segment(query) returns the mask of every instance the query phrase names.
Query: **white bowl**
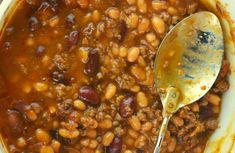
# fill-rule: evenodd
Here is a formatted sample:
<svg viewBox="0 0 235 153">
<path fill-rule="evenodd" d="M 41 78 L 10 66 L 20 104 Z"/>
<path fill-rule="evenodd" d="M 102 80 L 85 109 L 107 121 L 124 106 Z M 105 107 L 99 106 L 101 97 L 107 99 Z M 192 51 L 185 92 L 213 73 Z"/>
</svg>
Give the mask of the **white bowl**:
<svg viewBox="0 0 235 153">
<path fill-rule="evenodd" d="M 204 153 L 235 153 L 235 40 L 235 27 L 235 23 L 232 23 L 229 17 L 235 21 L 235 0 L 200 0 L 210 11 L 215 13 L 219 17 L 224 30 L 224 34 L 226 46 L 226 55 L 231 64 L 231 74 L 229 77 L 230 88 L 223 96 L 222 107 L 219 118 L 219 126 L 217 130 L 213 134 L 208 141 Z M 23 1 L 15 0 L 3 0 L 2 4 L 0 5 L 0 38 L 2 34 L 1 31 L 4 27 L 6 22 L 10 19 L 14 12 L 17 4 L 18 5 Z M 5 149 L 0 136 L 0 153 L 6 153 L 6 149 Z M 227 13 L 223 12 L 225 9 Z M 221 13 L 221 7 L 223 8 Z M 232 34 L 233 36 L 234 39 L 232 39 Z M 228 12 L 229 18 L 227 15 Z"/>
</svg>

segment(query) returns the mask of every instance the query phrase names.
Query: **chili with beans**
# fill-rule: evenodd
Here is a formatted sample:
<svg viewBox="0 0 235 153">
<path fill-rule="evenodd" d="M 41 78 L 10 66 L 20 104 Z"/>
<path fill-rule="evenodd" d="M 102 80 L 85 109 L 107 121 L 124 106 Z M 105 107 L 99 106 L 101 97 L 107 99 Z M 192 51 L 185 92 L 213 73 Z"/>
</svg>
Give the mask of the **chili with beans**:
<svg viewBox="0 0 235 153">
<path fill-rule="evenodd" d="M 157 138 L 162 120 L 161 112 L 162 108 L 154 83 L 153 73 L 154 59 L 158 47 L 165 34 L 179 21 L 191 14 L 206 9 L 196 0 L 22 0 L 20 5 L 5 29 L 0 42 L 0 130 L 9 152 L 14 153 L 119 153 L 152 153 Z M 220 110 L 221 96 L 229 87 L 226 77 L 229 72 L 229 62 L 224 58 L 222 69 L 218 79 L 212 89 L 200 100 L 178 111 L 171 120 L 162 147 L 162 153 L 202 153 L 209 136 L 218 126 L 217 118 Z"/>
</svg>

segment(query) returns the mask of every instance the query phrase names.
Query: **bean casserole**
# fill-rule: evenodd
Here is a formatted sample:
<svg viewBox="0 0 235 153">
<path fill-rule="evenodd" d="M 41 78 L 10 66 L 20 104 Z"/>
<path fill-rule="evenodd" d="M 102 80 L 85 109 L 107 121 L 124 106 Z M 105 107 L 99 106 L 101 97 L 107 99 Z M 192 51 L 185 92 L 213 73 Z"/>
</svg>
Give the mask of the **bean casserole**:
<svg viewBox="0 0 235 153">
<path fill-rule="evenodd" d="M 169 30 L 177 23 L 189 15 L 193 13 L 205 10 L 198 0 L 21 0 L 19 6 L 3 32 L 0 45 L 0 132 L 10 153 L 151 153 L 156 142 L 162 120 L 162 105 L 155 87 L 153 70 L 154 66 L 154 60 L 159 44 Z M 162 146 L 162 153 L 202 153 L 210 135 L 218 126 L 217 118 L 220 111 L 221 96 L 229 87 L 227 76 L 229 72 L 229 62 L 224 58 L 222 68 L 218 78 L 212 89 L 205 96 L 195 103 L 181 109 L 174 115 L 169 124 L 167 133 Z"/>
</svg>

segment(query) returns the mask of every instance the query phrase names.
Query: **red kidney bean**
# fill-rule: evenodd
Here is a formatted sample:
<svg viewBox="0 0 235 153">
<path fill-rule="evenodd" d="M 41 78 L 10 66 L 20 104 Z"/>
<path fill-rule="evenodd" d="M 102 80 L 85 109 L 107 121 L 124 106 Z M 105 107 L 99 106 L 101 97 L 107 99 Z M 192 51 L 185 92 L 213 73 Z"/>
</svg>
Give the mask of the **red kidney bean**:
<svg viewBox="0 0 235 153">
<path fill-rule="evenodd" d="M 89 50 L 88 60 L 86 64 L 85 63 L 85 68 L 84 70 L 85 74 L 89 75 L 90 76 L 95 76 L 97 73 L 100 65 L 99 60 L 99 56 L 98 49 L 94 49 L 90 51 Z"/>
<path fill-rule="evenodd" d="M 140 149 L 136 150 L 136 153 L 144 153 L 144 151 Z"/>
<path fill-rule="evenodd" d="M 83 100 L 83 101 L 89 105 L 94 106 L 99 105 L 100 103 L 100 97 L 97 91 L 93 88 L 89 86 L 84 86 L 80 88 L 79 93 L 79 99 Z"/>
<path fill-rule="evenodd" d="M 130 117 L 134 112 L 134 110 L 136 105 L 136 101 L 134 96 L 127 96 L 127 98 L 126 96 L 120 104 L 119 107 L 119 114 L 122 116 L 120 117 L 126 118 Z"/>
<path fill-rule="evenodd" d="M 72 27 L 75 23 L 75 15 L 71 13 L 67 16 L 66 20 L 66 24 L 68 27 Z"/>
<path fill-rule="evenodd" d="M 28 21 L 29 29 L 31 32 L 36 32 L 34 31 L 38 30 L 39 26 L 40 28 L 40 23 L 38 19 L 36 18 L 38 17 L 33 16 L 31 17 L 30 17 Z"/>
<path fill-rule="evenodd" d="M 37 11 L 39 13 L 41 13 L 41 15 L 45 15 L 49 17 L 49 14 L 51 17 L 53 13 L 54 14 L 55 10 L 56 11 L 54 7 L 52 7 L 52 5 L 47 2 L 42 2 Z"/>
<path fill-rule="evenodd" d="M 122 20 L 119 24 L 119 30 L 120 38 L 119 36 L 118 40 L 120 43 L 124 41 L 125 38 L 128 31 L 128 29 L 126 23 L 123 21 Z"/>
<path fill-rule="evenodd" d="M 122 143 L 122 138 L 118 136 L 115 136 L 115 137 L 110 145 L 110 146 L 107 147 L 106 152 L 107 153 L 121 153 L 122 147 L 123 141 Z"/>
<path fill-rule="evenodd" d="M 39 113 L 44 109 L 36 102 L 32 102 L 34 103 L 30 104 L 30 106 L 34 111 L 34 112 L 38 114 Z"/>
<path fill-rule="evenodd" d="M 38 56 L 38 57 L 43 55 L 46 49 L 45 46 L 41 45 L 39 45 L 36 50 L 36 56 Z"/>
<path fill-rule="evenodd" d="M 13 135 L 18 135 L 22 134 L 23 130 L 23 118 L 20 112 L 19 112 L 15 110 L 8 110 L 8 114 L 7 112 L 8 117 L 7 119 L 9 127 Z"/>
<path fill-rule="evenodd" d="M 69 82 L 64 73 L 59 71 L 54 71 L 53 70 L 52 74 L 51 78 L 52 76 L 52 81 L 55 83 L 60 83 L 66 85 L 70 84 L 69 83 Z"/>
<path fill-rule="evenodd" d="M 8 27 L 6 29 L 6 35 L 10 35 L 13 34 L 14 30 L 14 27 L 12 26 Z"/>
<path fill-rule="evenodd" d="M 200 109 L 199 116 L 201 120 L 205 120 L 210 118 L 213 117 L 214 113 L 212 109 L 213 108 L 211 108 L 207 106 L 203 106 L 205 107 L 200 107 Z"/>
<path fill-rule="evenodd" d="M 71 32 L 70 33 L 67 38 L 69 48 L 70 47 L 77 45 L 79 38 L 79 32 L 80 31 L 76 30 Z"/>
</svg>

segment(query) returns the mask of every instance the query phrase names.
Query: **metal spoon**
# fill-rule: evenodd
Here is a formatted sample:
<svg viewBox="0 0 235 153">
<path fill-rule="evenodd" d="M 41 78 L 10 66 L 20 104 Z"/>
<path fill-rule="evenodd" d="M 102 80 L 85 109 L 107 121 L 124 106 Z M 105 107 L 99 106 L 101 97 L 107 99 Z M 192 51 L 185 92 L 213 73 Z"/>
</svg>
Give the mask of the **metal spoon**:
<svg viewBox="0 0 235 153">
<path fill-rule="evenodd" d="M 155 62 L 155 81 L 163 106 L 163 119 L 157 143 L 154 150 L 154 153 L 159 153 L 162 142 L 164 138 L 168 123 L 173 114 L 179 109 L 196 101 L 205 95 L 215 82 L 220 70 L 224 53 L 224 42 L 222 29 L 218 18 L 214 14 L 205 11 L 194 14 L 186 18 L 177 24 L 166 36 L 159 47 Z"/>
</svg>

